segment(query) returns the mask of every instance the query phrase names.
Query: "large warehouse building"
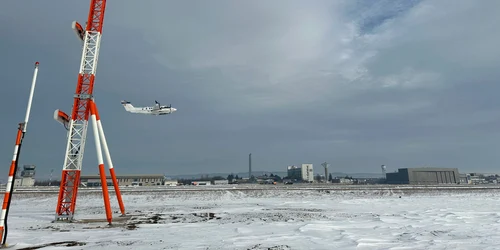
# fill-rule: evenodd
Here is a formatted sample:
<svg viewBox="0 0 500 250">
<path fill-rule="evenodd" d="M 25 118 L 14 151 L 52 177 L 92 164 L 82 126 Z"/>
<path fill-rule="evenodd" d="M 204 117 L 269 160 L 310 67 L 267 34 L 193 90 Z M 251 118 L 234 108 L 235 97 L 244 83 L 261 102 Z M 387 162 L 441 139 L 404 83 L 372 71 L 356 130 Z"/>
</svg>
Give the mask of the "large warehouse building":
<svg viewBox="0 0 500 250">
<path fill-rule="evenodd" d="M 389 173 L 386 174 L 386 182 L 389 184 L 403 184 L 424 185 L 447 184 L 460 184 L 460 176 L 457 168 L 401 168 L 397 170 L 399 172 Z"/>
<path fill-rule="evenodd" d="M 119 186 L 155 186 L 164 185 L 166 179 L 163 174 L 152 174 L 148 175 L 118 175 L 116 176 Z M 81 176 L 81 185 L 88 187 L 92 187 L 101 186 L 101 181 L 99 175 L 89 175 L 85 176 Z M 111 177 L 107 174 L 107 185 L 111 186 L 113 185 Z"/>
</svg>

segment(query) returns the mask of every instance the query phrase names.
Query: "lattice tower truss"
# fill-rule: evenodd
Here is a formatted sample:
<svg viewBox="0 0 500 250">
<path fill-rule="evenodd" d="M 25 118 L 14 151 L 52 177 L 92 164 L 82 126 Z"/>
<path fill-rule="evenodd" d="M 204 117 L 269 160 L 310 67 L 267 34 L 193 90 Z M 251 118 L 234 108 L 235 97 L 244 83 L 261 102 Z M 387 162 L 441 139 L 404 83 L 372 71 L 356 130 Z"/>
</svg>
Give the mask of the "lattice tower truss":
<svg viewBox="0 0 500 250">
<path fill-rule="evenodd" d="M 98 60 L 106 4 L 106 0 L 91 0 L 90 9 L 85 30 L 84 31 L 78 23 L 75 24 L 79 27 L 80 37 L 83 41 L 83 49 L 78 79 L 71 116 L 68 128 L 68 137 L 60 187 L 56 212 L 56 220 L 72 220 L 75 212 L 77 193 L 80 180 L 80 175 L 84 153 L 90 109 L 90 104 L 93 93 L 94 83 Z"/>
</svg>

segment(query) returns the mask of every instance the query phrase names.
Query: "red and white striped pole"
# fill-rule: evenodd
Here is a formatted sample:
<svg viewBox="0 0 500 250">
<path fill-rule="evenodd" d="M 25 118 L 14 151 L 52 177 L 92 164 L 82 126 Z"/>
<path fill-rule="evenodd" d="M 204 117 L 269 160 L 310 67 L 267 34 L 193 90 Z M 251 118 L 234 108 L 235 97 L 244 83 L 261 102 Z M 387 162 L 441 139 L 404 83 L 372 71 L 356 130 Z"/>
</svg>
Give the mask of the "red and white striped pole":
<svg viewBox="0 0 500 250">
<path fill-rule="evenodd" d="M 93 101 L 89 101 L 91 117 L 92 125 L 94 133 L 94 138 L 96 149 L 97 156 L 99 167 L 99 172 L 101 180 L 101 183 L 106 214 L 106 217 L 109 224 L 111 224 L 112 218 L 112 214 L 110 204 L 108 189 L 106 175 L 104 168 L 103 158 L 102 156 L 101 145 L 100 141 L 96 115 L 95 105 Z"/>
<path fill-rule="evenodd" d="M 114 189 L 116 194 L 120 209 L 122 215 L 125 215 L 125 210 L 120 191 L 119 186 L 114 169 L 106 139 L 104 133 L 97 106 L 96 105 L 94 101 L 90 104 L 93 105 L 94 110 L 97 122 L 97 127 L 99 131 L 99 134 L 107 161 L 110 173 L 112 178 Z"/>
<path fill-rule="evenodd" d="M 6 247 L 6 241 L 8 229 L 7 224 L 7 219 L 13 192 L 13 188 L 15 181 L 15 177 L 17 170 L 20 151 L 25 132 L 26 132 L 31 106 L 32 101 L 34 93 L 34 89 L 36 84 L 39 62 L 36 62 L 28 103 L 28 105 L 24 122 L 20 123 L 19 124 L 14 152 L 13 157 L 10 168 L 8 180 L 6 187 L 0 220 L 0 229 L 1 245 Z"/>
</svg>

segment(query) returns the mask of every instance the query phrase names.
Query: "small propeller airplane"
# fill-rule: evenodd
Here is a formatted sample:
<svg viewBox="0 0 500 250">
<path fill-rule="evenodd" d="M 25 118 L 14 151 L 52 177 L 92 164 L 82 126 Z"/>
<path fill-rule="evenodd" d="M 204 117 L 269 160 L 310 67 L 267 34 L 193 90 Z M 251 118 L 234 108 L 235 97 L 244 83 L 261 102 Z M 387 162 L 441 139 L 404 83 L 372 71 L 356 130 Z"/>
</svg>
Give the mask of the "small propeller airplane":
<svg viewBox="0 0 500 250">
<path fill-rule="evenodd" d="M 155 105 L 151 107 L 135 107 L 128 101 L 124 100 L 120 102 L 124 107 L 127 112 L 134 113 L 144 114 L 153 115 L 165 115 L 170 114 L 176 111 L 178 110 L 176 108 L 172 108 L 171 105 L 167 106 L 161 106 L 159 102 L 155 100 Z"/>
</svg>

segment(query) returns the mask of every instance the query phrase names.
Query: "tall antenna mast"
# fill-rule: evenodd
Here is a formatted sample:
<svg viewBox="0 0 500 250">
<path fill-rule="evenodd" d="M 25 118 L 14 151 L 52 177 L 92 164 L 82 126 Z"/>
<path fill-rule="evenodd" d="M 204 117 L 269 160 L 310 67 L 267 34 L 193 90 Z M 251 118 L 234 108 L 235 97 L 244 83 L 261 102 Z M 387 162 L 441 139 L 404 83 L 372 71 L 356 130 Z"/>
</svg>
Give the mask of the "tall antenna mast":
<svg viewBox="0 0 500 250">
<path fill-rule="evenodd" d="M 54 169 L 51 169 L 50 172 L 49 185 L 47 186 L 51 186 L 53 174 Z"/>
<path fill-rule="evenodd" d="M 78 22 L 74 21 L 72 27 L 76 35 L 83 43 L 83 49 L 76 91 L 74 95 L 73 109 L 70 116 L 58 110 L 54 113 L 54 118 L 63 124 L 68 130 L 68 137 L 58 200 L 55 217 L 56 221 L 61 220 L 65 220 L 72 221 L 75 213 L 77 193 L 80 182 L 80 174 L 82 167 L 88 123 L 90 117 L 94 128 L 94 134 L 96 145 L 97 155 L 105 208 L 108 222 L 111 223 L 111 214 L 108 194 L 106 177 L 103 171 L 104 166 L 102 157 L 101 146 L 101 142 L 107 160 L 122 215 L 126 214 L 125 213 L 124 207 L 105 138 L 96 105 L 95 106 L 93 94 L 94 83 L 98 60 L 106 4 L 106 0 L 91 0 L 87 23 L 85 31 Z"/>
<path fill-rule="evenodd" d="M 12 196 L 14 190 L 15 178 L 17 174 L 18 168 L 18 162 L 21 148 L 25 133 L 26 133 L 31 107 L 35 87 L 36 83 L 38 70 L 39 62 L 36 62 L 31 86 L 25 118 L 23 122 L 19 124 L 14 152 L 13 157 L 11 164 L 9 173 L 8 182 L 6 186 L 6 192 L 5 192 L 0 221 L 0 230 L 1 244 L 4 248 L 6 246 L 7 232 L 8 232 L 7 219 L 10 207 Z"/>
</svg>

